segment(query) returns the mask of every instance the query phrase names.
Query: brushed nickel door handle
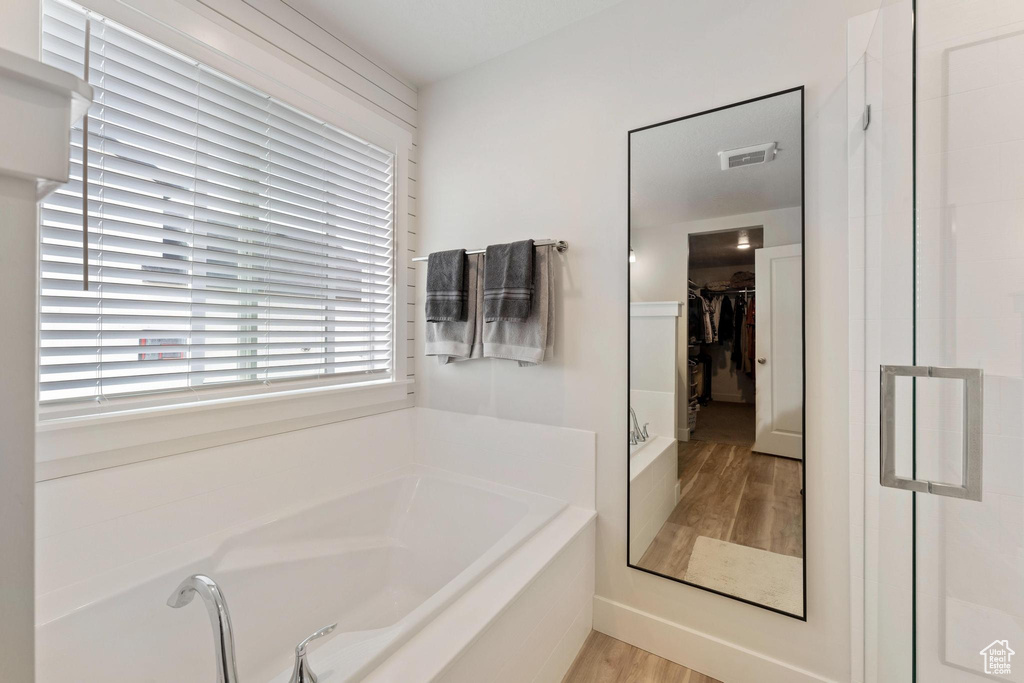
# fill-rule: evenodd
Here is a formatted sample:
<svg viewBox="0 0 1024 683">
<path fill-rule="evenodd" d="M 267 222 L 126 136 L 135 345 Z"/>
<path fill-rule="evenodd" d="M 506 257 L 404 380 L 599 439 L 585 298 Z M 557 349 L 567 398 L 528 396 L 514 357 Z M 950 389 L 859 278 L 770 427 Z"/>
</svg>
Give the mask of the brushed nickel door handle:
<svg viewBox="0 0 1024 683">
<path fill-rule="evenodd" d="M 880 404 L 881 439 L 880 448 L 880 482 L 882 486 L 976 501 L 982 501 L 983 441 L 983 370 L 975 368 L 947 368 L 943 367 L 880 365 Z M 895 404 L 896 380 L 898 376 L 963 380 L 964 386 L 963 400 L 964 412 L 963 462 L 961 484 L 955 484 L 902 477 L 896 475 L 896 409 Z"/>
</svg>

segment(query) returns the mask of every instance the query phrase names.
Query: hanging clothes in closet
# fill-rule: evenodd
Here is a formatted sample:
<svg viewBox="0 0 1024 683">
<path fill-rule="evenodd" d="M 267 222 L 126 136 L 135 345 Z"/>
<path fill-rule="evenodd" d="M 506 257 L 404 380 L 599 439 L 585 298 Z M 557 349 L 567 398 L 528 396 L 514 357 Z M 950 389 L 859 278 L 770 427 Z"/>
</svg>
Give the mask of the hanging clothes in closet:
<svg viewBox="0 0 1024 683">
<path fill-rule="evenodd" d="M 718 334 L 719 338 L 723 343 L 726 341 L 732 341 L 734 336 L 733 328 L 734 314 L 733 306 L 729 295 L 722 298 L 720 313 L 720 322 L 718 328 Z"/>
<path fill-rule="evenodd" d="M 711 295 L 709 300 L 711 323 L 711 343 L 720 343 L 719 329 L 722 307 L 722 302 L 725 297 L 720 295 Z"/>
<path fill-rule="evenodd" d="M 687 313 L 687 340 L 688 344 L 698 344 L 703 338 L 703 311 L 700 299 L 695 293 L 691 291 L 688 298 Z"/>
<path fill-rule="evenodd" d="M 712 343 L 714 339 L 713 314 L 711 302 L 701 294 L 700 299 L 702 310 L 704 332 L 703 341 L 706 343 Z"/>
<path fill-rule="evenodd" d="M 689 307 L 687 320 L 688 324 L 688 340 L 690 344 L 713 343 L 716 337 L 715 324 L 715 312 L 713 302 L 701 293 L 695 293 L 691 291 L 689 297 Z"/>
<path fill-rule="evenodd" d="M 708 344 L 716 344 L 722 341 L 719 329 L 721 320 L 723 302 L 725 298 L 721 295 L 717 295 L 703 288 L 696 295 L 696 302 L 700 317 L 698 321 L 701 329 L 697 335 L 691 335 L 691 341 Z"/>
<path fill-rule="evenodd" d="M 747 300 L 743 297 L 737 296 L 735 300 L 734 313 L 734 322 L 732 340 L 731 360 L 733 364 L 738 370 L 742 370 L 743 364 L 744 331 L 746 319 Z"/>
<path fill-rule="evenodd" d="M 742 350 L 742 368 L 745 373 L 752 378 L 754 377 L 754 368 L 756 348 L 755 305 L 755 299 L 751 298 L 747 304 L 743 327 Z"/>
<path fill-rule="evenodd" d="M 735 304 L 730 296 L 706 290 L 691 291 L 689 297 L 688 322 L 688 340 L 690 344 L 733 344 L 733 360 L 740 368 L 738 353 L 741 329 L 745 322 L 745 304 L 738 300 Z"/>
</svg>

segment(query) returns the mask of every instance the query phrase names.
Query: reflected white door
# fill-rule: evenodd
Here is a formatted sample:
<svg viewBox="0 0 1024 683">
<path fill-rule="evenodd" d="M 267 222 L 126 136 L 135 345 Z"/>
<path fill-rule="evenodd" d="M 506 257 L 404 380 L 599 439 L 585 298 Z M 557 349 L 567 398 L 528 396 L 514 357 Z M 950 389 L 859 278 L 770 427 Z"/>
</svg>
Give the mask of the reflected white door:
<svg viewBox="0 0 1024 683">
<path fill-rule="evenodd" d="M 756 322 L 755 355 L 755 400 L 756 414 L 755 451 L 797 459 L 802 458 L 803 404 L 802 373 L 802 258 L 800 244 L 758 249 L 755 253 Z"/>
</svg>

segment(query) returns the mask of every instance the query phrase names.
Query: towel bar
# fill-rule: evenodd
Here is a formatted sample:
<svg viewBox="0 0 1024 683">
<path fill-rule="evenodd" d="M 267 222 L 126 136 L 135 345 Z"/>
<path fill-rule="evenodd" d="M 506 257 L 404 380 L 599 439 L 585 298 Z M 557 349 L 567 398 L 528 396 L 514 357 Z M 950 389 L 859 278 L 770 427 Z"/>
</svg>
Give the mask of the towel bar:
<svg viewBox="0 0 1024 683">
<path fill-rule="evenodd" d="M 544 246 L 553 245 L 558 252 L 565 252 L 568 248 L 568 244 L 565 240 L 542 239 L 533 241 L 535 246 Z M 467 255 L 472 254 L 485 253 L 487 249 L 474 249 L 466 251 Z M 424 262 L 428 260 L 428 256 L 419 256 L 411 259 L 414 262 Z"/>
</svg>

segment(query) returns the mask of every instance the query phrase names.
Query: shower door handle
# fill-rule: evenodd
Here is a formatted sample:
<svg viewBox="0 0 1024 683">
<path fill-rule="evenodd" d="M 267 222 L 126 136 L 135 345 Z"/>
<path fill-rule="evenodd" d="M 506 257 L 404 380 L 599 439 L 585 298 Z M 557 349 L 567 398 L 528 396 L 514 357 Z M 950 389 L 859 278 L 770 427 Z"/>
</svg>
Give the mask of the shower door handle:
<svg viewBox="0 0 1024 683">
<path fill-rule="evenodd" d="M 976 501 L 982 501 L 983 433 L 983 370 L 975 368 L 953 368 L 922 366 L 881 365 L 880 370 L 880 420 L 881 424 L 880 463 L 880 482 L 882 486 Z M 939 482 L 896 476 L 896 410 L 895 406 L 896 380 L 898 376 L 963 380 L 964 386 L 962 403 L 964 411 L 962 480 L 959 484 Z"/>
</svg>

